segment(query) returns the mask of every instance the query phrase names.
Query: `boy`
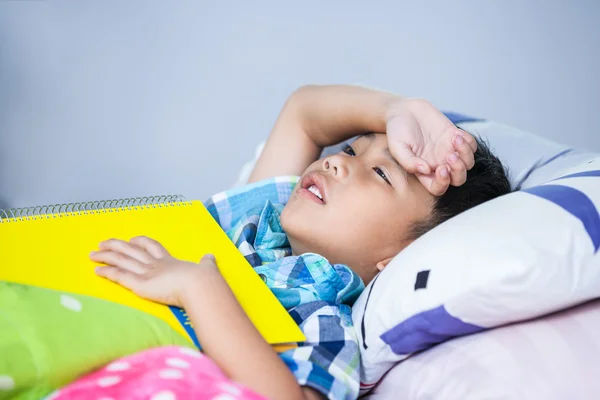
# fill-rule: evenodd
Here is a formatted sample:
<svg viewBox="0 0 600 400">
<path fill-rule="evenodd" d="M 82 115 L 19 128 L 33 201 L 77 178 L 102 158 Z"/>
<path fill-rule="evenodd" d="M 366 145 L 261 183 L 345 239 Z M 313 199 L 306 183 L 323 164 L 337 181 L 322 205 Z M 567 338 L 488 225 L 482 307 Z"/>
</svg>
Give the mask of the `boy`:
<svg viewBox="0 0 600 400">
<path fill-rule="evenodd" d="M 439 111 L 423 100 L 405 99 L 388 93 L 352 86 L 308 86 L 296 91 L 286 103 L 250 178 L 254 184 L 213 197 L 207 204 L 208 209 L 300 326 L 308 339 L 297 348 L 277 355 L 254 329 L 218 272 L 213 258 L 207 256 L 198 264 L 176 260 L 159 243 L 141 236 L 130 241 L 109 240 L 100 244 L 100 251 L 91 255 L 92 260 L 110 265 L 96 270 L 98 274 L 131 289 L 139 295 L 160 302 L 185 308 L 193 323 L 204 352 L 232 379 L 269 398 L 276 399 L 352 399 L 358 396 L 359 350 L 353 330 L 350 307 L 365 286 L 400 251 L 425 232 L 462 211 L 510 191 L 504 168 L 485 145 L 457 128 Z M 322 148 L 356 135 L 363 135 L 339 154 L 317 160 Z M 264 179 L 286 175 L 302 175 L 299 180 L 295 177 Z"/>
</svg>

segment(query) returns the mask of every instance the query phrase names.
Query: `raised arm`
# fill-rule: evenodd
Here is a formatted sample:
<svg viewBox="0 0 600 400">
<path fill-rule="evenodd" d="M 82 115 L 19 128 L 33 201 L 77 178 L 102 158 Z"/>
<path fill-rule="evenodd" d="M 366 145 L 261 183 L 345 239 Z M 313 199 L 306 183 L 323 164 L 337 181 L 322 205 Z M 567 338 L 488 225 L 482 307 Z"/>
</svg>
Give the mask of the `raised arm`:
<svg viewBox="0 0 600 400">
<path fill-rule="evenodd" d="M 280 175 L 301 175 L 308 166 L 318 158 L 323 147 L 338 143 L 353 136 L 369 132 L 387 133 L 390 152 L 406 171 L 415 175 L 430 193 L 437 196 L 442 195 L 450 185 L 459 186 L 466 181 L 466 171 L 474 166 L 473 155 L 477 148 L 476 141 L 470 134 L 459 129 L 439 110 L 424 99 L 409 99 L 386 92 L 357 86 L 332 85 L 328 86 L 304 86 L 292 94 L 286 103 L 249 178 L 249 183 Z"/>
<path fill-rule="evenodd" d="M 402 98 L 386 92 L 356 86 L 338 85 L 319 86 L 310 85 L 301 87 L 292 94 L 284 106 L 267 141 L 264 149 L 248 181 L 253 182 L 275 176 L 302 174 L 307 167 L 318 158 L 323 147 L 338 143 L 356 135 L 368 132 L 386 132 L 386 113 L 392 103 Z"/>
</svg>

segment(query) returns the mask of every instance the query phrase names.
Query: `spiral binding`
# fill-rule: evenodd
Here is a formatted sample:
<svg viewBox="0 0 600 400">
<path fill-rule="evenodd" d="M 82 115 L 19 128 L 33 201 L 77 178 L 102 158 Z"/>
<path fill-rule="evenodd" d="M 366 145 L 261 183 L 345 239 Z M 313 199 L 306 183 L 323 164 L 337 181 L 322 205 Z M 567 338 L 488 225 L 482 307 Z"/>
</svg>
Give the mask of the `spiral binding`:
<svg viewBox="0 0 600 400">
<path fill-rule="evenodd" d="M 72 216 L 136 210 L 146 208 L 159 208 L 173 206 L 191 205 L 192 203 L 186 200 L 184 196 L 180 195 L 164 195 L 158 196 L 130 198 L 72 203 L 5 209 L 0 209 L 0 224 L 21 221 L 67 217 Z"/>
</svg>

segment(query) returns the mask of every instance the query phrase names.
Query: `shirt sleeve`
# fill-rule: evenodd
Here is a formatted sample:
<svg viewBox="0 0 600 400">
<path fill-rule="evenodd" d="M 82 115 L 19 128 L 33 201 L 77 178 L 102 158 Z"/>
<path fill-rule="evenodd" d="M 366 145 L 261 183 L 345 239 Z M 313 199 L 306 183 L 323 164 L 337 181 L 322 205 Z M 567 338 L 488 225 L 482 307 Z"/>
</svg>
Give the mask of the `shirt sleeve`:
<svg viewBox="0 0 600 400">
<path fill-rule="evenodd" d="M 295 376 L 300 385 L 310 387 L 331 400 L 352 400 L 358 397 L 360 383 L 359 376 L 359 367 L 360 363 L 358 342 L 353 326 L 351 315 L 351 308 L 347 305 L 330 303 L 325 301 L 316 301 L 300 305 L 290 311 L 290 315 L 295 319 L 304 333 L 307 340 L 294 349 L 286 351 L 280 355 Z"/>
</svg>

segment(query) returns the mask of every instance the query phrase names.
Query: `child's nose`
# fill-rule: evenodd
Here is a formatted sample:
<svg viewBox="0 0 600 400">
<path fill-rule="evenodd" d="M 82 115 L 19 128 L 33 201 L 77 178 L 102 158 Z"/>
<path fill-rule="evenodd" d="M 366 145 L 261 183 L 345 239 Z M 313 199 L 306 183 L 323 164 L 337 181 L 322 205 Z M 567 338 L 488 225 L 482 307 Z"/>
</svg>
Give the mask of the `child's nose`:
<svg viewBox="0 0 600 400">
<path fill-rule="evenodd" d="M 331 172 L 335 177 L 342 178 L 348 176 L 348 168 L 344 159 L 348 157 L 343 157 L 338 155 L 334 155 L 324 159 L 322 167 L 324 171 Z"/>
</svg>

